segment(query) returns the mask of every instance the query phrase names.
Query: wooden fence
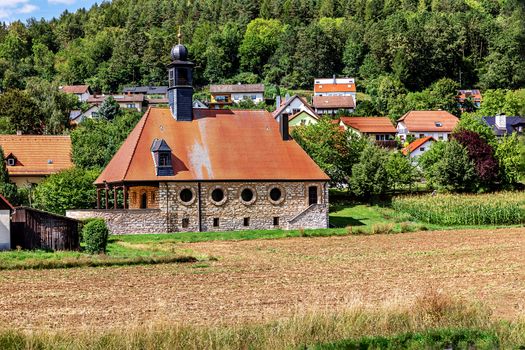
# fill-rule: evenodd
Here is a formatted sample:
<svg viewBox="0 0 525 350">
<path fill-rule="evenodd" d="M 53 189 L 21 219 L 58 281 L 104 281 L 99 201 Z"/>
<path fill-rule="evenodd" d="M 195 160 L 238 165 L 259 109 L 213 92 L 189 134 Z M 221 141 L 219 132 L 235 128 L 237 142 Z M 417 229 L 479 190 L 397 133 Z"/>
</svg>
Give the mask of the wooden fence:
<svg viewBox="0 0 525 350">
<path fill-rule="evenodd" d="M 11 244 L 12 248 L 20 247 L 24 249 L 66 250 L 77 250 L 80 248 L 79 239 L 79 231 L 80 221 L 62 216 L 30 208 L 22 207 L 18 207 L 13 214 L 11 224 Z"/>
</svg>

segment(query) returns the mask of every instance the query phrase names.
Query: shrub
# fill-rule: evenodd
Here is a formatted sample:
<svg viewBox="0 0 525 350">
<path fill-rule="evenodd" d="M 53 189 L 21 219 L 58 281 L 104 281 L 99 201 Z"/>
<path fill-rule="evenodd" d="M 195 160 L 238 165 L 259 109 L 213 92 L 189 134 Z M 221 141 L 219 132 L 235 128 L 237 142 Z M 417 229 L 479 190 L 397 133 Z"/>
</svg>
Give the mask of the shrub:
<svg viewBox="0 0 525 350">
<path fill-rule="evenodd" d="M 86 251 L 93 254 L 105 253 L 108 241 L 109 231 L 104 220 L 102 219 L 94 219 L 90 221 L 83 227 L 82 234 L 83 239 L 86 246 Z"/>
<path fill-rule="evenodd" d="M 376 224 L 372 225 L 371 230 L 371 234 L 388 234 L 393 233 L 393 224 L 387 223 L 389 224 Z"/>
</svg>

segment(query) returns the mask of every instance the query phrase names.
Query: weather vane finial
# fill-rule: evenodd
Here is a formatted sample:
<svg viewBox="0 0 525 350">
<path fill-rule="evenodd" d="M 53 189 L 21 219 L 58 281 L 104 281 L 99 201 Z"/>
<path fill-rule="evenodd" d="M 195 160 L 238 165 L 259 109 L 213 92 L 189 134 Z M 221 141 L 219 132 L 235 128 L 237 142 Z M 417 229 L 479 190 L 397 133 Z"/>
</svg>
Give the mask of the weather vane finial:
<svg viewBox="0 0 525 350">
<path fill-rule="evenodd" d="M 178 33 L 177 38 L 178 36 L 178 44 L 180 45 L 182 41 L 181 26 L 179 25 L 178 29 Z"/>
</svg>

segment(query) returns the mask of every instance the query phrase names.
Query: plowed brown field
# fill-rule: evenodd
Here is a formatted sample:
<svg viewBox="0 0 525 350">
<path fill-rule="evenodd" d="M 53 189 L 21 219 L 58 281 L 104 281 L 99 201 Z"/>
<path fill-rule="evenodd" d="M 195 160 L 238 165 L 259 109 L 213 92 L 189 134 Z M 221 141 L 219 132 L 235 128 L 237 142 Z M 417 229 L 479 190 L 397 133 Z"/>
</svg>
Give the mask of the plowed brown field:
<svg viewBox="0 0 525 350">
<path fill-rule="evenodd" d="M 407 303 L 430 288 L 452 295 L 483 301 L 494 310 L 496 316 L 510 319 L 525 316 L 525 228 L 514 229 L 425 232 L 388 235 L 241 241 L 235 242 L 222 241 L 187 244 L 181 244 L 180 248 L 217 257 L 217 261 L 195 264 L 46 270 L 40 271 L 0 271 L 0 325 L 27 328 L 48 328 L 101 327 L 145 324 L 172 320 L 194 323 L 265 321 L 312 309 L 329 309 L 355 305 L 371 306 Z"/>
</svg>

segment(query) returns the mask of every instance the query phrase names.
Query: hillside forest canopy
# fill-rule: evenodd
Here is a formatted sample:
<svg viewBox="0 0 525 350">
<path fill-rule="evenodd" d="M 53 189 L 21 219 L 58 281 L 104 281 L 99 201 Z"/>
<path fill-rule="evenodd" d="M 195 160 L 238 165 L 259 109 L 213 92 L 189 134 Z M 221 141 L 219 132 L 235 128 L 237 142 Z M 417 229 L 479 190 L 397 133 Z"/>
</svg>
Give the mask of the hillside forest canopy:
<svg viewBox="0 0 525 350">
<path fill-rule="evenodd" d="M 64 12 L 57 20 L 31 19 L 24 23 L 16 22 L 0 25 L 0 88 L 4 91 L 11 89 L 24 90 L 32 76 L 62 84 L 88 84 L 97 92 L 116 92 L 126 85 L 165 85 L 169 50 L 176 41 L 179 25 L 192 59 L 196 64 L 195 84 L 202 87 L 210 83 L 249 83 L 262 82 L 291 89 L 311 89 L 314 77 L 349 76 L 356 77 L 359 89 L 384 98 L 425 90 L 444 77 L 461 87 L 478 87 L 484 89 L 518 89 L 525 84 L 525 4 L 517 0 L 240 0 L 114 0 L 101 3 L 74 13 Z M 383 114 L 400 107 L 384 105 L 400 103 L 394 99 L 375 103 L 376 111 Z"/>
</svg>

